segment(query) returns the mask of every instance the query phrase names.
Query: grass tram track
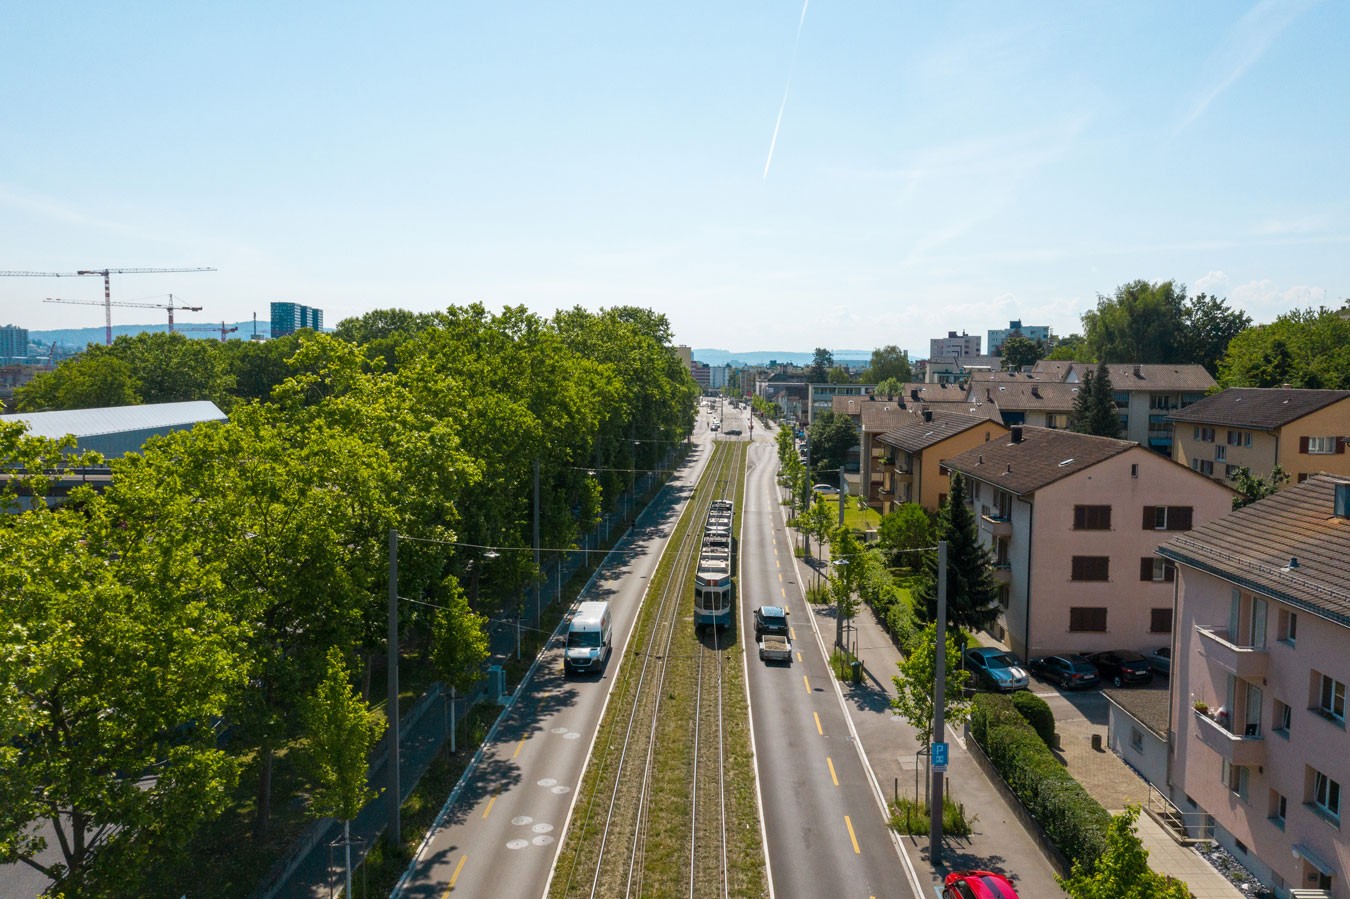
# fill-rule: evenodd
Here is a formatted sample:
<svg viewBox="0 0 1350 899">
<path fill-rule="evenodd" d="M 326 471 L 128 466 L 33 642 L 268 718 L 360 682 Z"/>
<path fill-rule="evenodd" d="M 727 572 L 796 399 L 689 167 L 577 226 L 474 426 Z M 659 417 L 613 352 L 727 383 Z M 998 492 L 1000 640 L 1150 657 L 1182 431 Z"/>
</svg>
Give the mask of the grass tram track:
<svg viewBox="0 0 1350 899">
<path fill-rule="evenodd" d="M 639 615 L 599 733 L 553 878 L 550 897 L 685 896 L 692 897 L 762 897 L 768 893 L 755 793 L 742 648 L 737 627 L 695 635 L 693 624 L 693 576 L 705 517 L 713 499 L 726 497 L 735 500 L 734 534 L 739 532 L 748 441 L 718 441 L 657 569 Z"/>
</svg>

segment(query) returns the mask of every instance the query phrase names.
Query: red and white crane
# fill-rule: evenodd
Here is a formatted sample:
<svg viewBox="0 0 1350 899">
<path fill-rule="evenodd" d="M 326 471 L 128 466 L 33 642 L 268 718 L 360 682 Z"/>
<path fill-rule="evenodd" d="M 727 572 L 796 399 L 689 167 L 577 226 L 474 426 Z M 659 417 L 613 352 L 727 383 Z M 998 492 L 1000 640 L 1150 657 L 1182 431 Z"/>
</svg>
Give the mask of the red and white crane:
<svg viewBox="0 0 1350 899">
<path fill-rule="evenodd" d="M 102 276 L 104 281 L 104 301 L 100 303 L 90 301 L 89 305 L 103 305 L 105 309 L 105 337 L 107 345 L 112 343 L 112 326 L 111 309 L 113 305 L 132 305 L 122 303 L 114 304 L 111 299 L 110 282 L 110 274 L 179 273 L 217 271 L 213 267 L 191 267 L 189 268 L 113 268 L 82 270 L 66 272 L 0 271 L 0 276 L 35 277 L 63 277 Z M 83 304 L 85 301 L 63 301 Z M 170 322 L 172 325 L 172 311 L 170 311 Z"/>
<path fill-rule="evenodd" d="M 46 298 L 43 302 L 67 304 L 148 308 L 166 309 L 168 313 L 168 327 L 169 333 L 174 333 L 175 329 L 174 314 L 175 310 L 192 311 L 200 311 L 204 308 L 199 306 L 175 305 L 174 295 L 168 294 L 168 304 L 156 303 L 131 302 L 93 301 L 58 298 Z M 108 326 L 110 335 L 111 322 L 109 321 Z"/>
</svg>

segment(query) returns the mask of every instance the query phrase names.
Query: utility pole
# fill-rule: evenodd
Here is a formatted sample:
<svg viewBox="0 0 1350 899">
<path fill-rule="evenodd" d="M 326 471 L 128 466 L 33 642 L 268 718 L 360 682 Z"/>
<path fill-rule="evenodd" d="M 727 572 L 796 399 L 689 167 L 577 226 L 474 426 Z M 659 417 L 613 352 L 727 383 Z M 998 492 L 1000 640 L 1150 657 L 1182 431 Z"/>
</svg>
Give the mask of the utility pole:
<svg viewBox="0 0 1350 899">
<path fill-rule="evenodd" d="M 535 570 L 535 579 L 533 588 L 535 611 L 535 626 L 539 627 L 541 620 L 540 597 L 541 586 L 539 580 L 541 570 L 540 551 L 540 462 L 536 456 L 533 466 L 533 526 L 532 530 L 533 550 L 533 559 Z"/>
<path fill-rule="evenodd" d="M 391 850 L 397 851 L 401 841 L 401 825 L 399 729 L 398 628 L 399 623 L 397 586 L 398 570 L 397 566 L 398 534 L 392 527 L 389 532 L 388 565 L 388 602 L 387 715 L 389 740 L 387 796 L 388 810 L 388 824 L 386 839 Z"/>
<path fill-rule="evenodd" d="M 947 564 L 948 543 L 944 540 L 938 543 L 936 630 L 934 701 L 934 718 L 932 743 L 945 746 L 945 713 L 947 582 L 948 577 Z M 930 862 L 935 868 L 941 864 L 943 825 L 943 782 L 946 760 L 945 752 L 939 764 L 933 764 L 930 809 Z M 932 750 L 930 746 L 930 762 Z"/>
</svg>

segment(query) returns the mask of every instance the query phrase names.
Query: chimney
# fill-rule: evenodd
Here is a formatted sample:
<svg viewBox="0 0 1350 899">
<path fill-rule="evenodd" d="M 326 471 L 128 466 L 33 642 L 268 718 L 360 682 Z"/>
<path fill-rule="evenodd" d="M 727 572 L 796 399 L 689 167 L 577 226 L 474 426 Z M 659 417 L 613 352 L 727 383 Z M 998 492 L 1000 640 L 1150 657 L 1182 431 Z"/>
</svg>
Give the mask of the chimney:
<svg viewBox="0 0 1350 899">
<path fill-rule="evenodd" d="M 1039 399 L 1041 396 L 1038 385 L 1033 385 L 1031 391 L 1032 396 Z"/>
<path fill-rule="evenodd" d="M 923 420 L 926 422 L 931 422 L 933 419 L 933 414 L 931 409 L 924 408 L 923 413 Z"/>
<path fill-rule="evenodd" d="M 986 388 L 986 402 L 992 402 L 992 395 L 991 388 Z"/>
<path fill-rule="evenodd" d="M 919 390 L 916 388 L 912 388 L 910 393 L 911 395 L 911 399 L 917 401 L 920 399 L 919 394 Z"/>
<path fill-rule="evenodd" d="M 1142 366 L 1136 363 L 1133 367 L 1133 374 L 1135 378 L 1142 378 Z"/>
<path fill-rule="evenodd" d="M 1016 444 L 1020 444 L 1023 440 L 1023 429 L 1021 425 L 1013 425 L 1011 428 L 1011 443 Z"/>
</svg>

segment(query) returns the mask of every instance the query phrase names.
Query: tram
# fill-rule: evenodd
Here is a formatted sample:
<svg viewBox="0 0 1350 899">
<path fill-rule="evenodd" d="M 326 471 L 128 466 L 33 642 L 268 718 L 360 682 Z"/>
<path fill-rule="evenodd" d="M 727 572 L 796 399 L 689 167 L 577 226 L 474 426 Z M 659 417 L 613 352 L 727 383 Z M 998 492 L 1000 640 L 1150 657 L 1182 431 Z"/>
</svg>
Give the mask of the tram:
<svg viewBox="0 0 1350 899">
<path fill-rule="evenodd" d="M 732 586 L 733 542 L 732 538 L 733 504 L 731 500 L 719 499 L 712 503 L 704 527 L 695 577 L 694 619 L 696 632 L 708 626 L 727 628 L 732 622 Z"/>
</svg>

